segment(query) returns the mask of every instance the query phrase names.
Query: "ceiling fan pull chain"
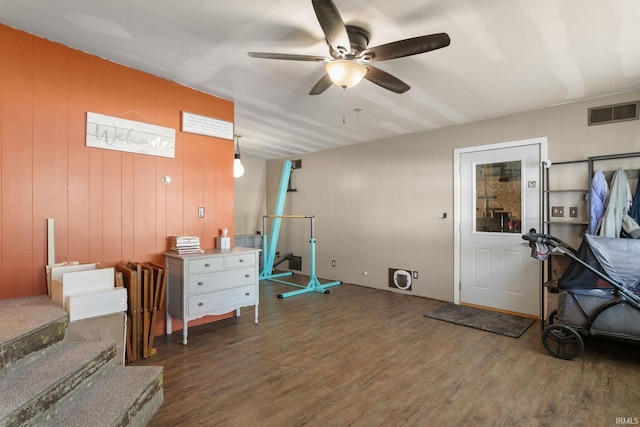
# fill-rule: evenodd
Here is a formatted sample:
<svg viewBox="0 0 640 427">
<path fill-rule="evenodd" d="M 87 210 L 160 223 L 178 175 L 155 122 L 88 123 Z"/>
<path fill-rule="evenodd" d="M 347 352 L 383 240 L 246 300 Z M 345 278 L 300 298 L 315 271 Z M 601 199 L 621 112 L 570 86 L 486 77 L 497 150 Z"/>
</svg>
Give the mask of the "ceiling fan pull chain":
<svg viewBox="0 0 640 427">
<path fill-rule="evenodd" d="M 347 107 L 346 102 L 346 88 L 343 88 L 343 124 L 346 124 L 346 111 Z"/>
</svg>

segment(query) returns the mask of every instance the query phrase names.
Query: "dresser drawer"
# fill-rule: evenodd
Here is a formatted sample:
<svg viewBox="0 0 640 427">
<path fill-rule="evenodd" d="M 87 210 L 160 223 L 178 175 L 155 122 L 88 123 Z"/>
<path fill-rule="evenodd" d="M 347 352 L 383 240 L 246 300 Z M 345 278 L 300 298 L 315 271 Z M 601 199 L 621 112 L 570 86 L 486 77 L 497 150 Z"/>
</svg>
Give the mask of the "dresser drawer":
<svg viewBox="0 0 640 427">
<path fill-rule="evenodd" d="M 223 257 L 214 257 L 210 258 L 189 260 L 188 262 L 189 270 L 189 274 L 196 274 L 203 273 L 211 271 L 222 270 L 224 267 L 224 262 Z"/>
<path fill-rule="evenodd" d="M 224 257 L 224 268 L 230 268 L 246 266 L 252 266 L 256 264 L 256 257 L 254 253 L 250 253 L 246 254 L 232 255 Z"/>
<path fill-rule="evenodd" d="M 196 295 L 189 296 L 188 301 L 188 306 L 189 316 L 204 314 L 224 314 L 220 310 L 231 311 L 235 308 L 250 305 L 255 305 L 257 300 L 256 289 L 255 285 L 246 286 Z"/>
<path fill-rule="evenodd" d="M 257 279 L 256 276 L 255 267 L 250 267 L 246 268 L 240 268 L 232 270 L 228 270 L 196 275 L 190 275 L 188 279 L 188 294 L 195 294 L 204 292 L 215 291 L 228 288 L 255 284 Z"/>
</svg>

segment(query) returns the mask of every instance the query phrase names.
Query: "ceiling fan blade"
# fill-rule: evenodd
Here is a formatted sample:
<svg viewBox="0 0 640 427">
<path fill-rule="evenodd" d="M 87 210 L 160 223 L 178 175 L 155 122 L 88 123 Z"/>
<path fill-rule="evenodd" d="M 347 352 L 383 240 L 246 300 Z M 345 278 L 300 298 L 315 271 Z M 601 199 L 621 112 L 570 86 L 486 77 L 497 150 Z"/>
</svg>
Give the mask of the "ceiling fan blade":
<svg viewBox="0 0 640 427">
<path fill-rule="evenodd" d="M 400 94 L 405 92 L 409 90 L 410 86 L 394 76 L 380 69 L 375 67 L 368 64 L 365 64 L 367 71 L 364 78 L 384 88 L 396 93 Z"/>
<path fill-rule="evenodd" d="M 370 61 L 381 61 L 409 56 L 418 54 L 438 49 L 449 46 L 450 42 L 449 36 L 445 33 L 438 33 L 429 35 L 406 39 L 366 49 L 361 53 L 360 57 L 372 56 Z"/>
<path fill-rule="evenodd" d="M 273 59 L 286 60 L 307 61 L 320 62 L 324 62 L 328 59 L 322 56 L 307 55 L 289 54 L 279 53 L 257 52 L 248 52 L 248 56 L 256 58 Z"/>
<path fill-rule="evenodd" d="M 322 93 L 332 85 L 333 83 L 327 73 L 325 73 L 323 77 L 319 80 L 311 90 L 308 95 L 318 95 Z"/>
<path fill-rule="evenodd" d="M 345 54 L 351 52 L 351 47 L 349 38 L 345 24 L 337 8 L 332 0 L 312 0 L 313 7 L 320 25 L 331 48 L 335 51 Z"/>
</svg>

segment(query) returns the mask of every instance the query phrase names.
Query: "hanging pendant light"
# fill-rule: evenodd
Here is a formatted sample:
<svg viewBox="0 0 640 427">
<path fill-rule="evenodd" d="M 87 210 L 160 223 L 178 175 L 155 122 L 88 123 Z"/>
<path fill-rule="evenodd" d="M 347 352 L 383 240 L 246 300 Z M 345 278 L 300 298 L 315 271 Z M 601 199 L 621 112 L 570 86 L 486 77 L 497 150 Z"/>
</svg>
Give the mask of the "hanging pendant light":
<svg viewBox="0 0 640 427">
<path fill-rule="evenodd" d="M 239 144 L 239 138 L 242 136 L 237 134 L 235 135 L 234 135 L 236 143 L 236 150 L 234 155 L 234 159 L 233 172 L 234 178 L 238 178 L 244 175 L 244 166 L 242 165 Z"/>
</svg>

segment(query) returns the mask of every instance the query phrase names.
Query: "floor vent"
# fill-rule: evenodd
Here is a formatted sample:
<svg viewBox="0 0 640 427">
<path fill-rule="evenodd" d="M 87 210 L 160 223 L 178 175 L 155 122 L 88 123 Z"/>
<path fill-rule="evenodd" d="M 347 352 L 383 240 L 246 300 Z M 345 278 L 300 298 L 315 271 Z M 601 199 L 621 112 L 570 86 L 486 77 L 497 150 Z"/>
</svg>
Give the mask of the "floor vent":
<svg viewBox="0 0 640 427">
<path fill-rule="evenodd" d="M 639 114 L 640 110 L 640 101 L 590 108 L 588 111 L 588 126 L 634 120 L 638 120 L 640 116 Z"/>
</svg>

